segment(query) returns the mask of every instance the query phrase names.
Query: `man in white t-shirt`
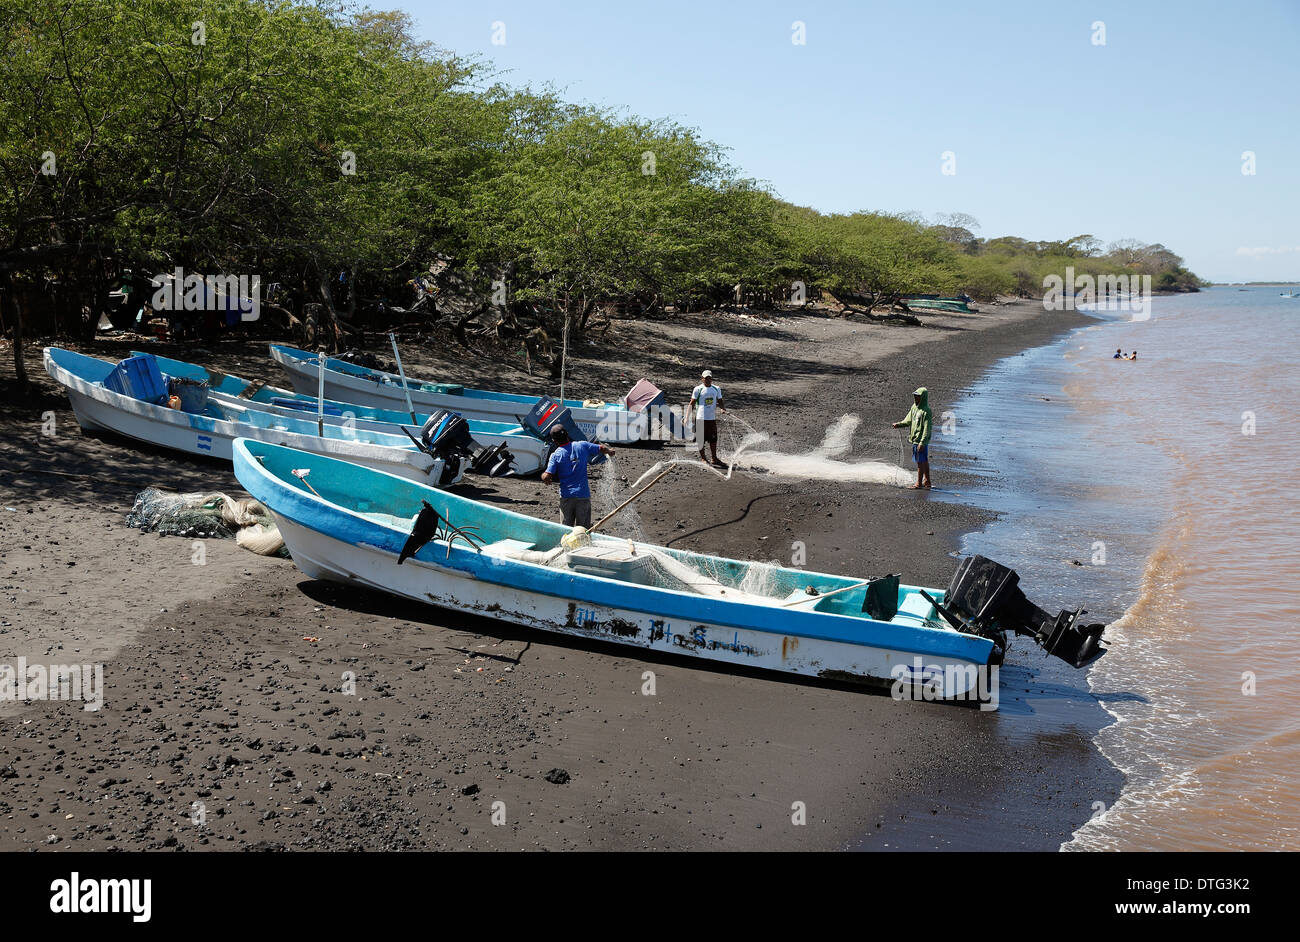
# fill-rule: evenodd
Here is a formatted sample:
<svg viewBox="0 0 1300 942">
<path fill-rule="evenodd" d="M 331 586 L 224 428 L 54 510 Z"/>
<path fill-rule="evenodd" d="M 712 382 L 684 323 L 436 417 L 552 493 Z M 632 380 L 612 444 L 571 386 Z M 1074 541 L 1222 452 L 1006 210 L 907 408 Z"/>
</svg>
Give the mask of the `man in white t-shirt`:
<svg viewBox="0 0 1300 942">
<path fill-rule="evenodd" d="M 711 371 L 705 370 L 701 376 L 702 383 L 695 387 L 688 410 L 696 410 L 696 437 L 699 444 L 699 454 L 702 461 L 707 461 L 704 445 L 708 444 L 712 453 L 712 464 L 719 467 L 726 467 L 717 457 L 717 412 L 725 412 L 722 389 L 714 384 Z"/>
</svg>

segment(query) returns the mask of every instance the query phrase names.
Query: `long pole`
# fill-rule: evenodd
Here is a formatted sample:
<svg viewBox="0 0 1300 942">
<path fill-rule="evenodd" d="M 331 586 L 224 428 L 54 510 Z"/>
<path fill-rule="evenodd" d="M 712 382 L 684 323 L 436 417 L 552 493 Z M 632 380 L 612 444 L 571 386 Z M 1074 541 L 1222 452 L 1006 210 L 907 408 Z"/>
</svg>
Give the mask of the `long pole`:
<svg viewBox="0 0 1300 942">
<path fill-rule="evenodd" d="M 560 403 L 562 407 L 565 399 L 564 393 L 565 387 L 565 377 L 567 365 L 567 345 L 569 330 L 569 316 L 566 310 L 566 312 L 562 334 L 562 346 L 560 386 Z"/>
<path fill-rule="evenodd" d="M 323 351 L 318 354 L 318 435 L 323 438 L 323 403 L 326 365 L 327 359 Z"/>
<path fill-rule="evenodd" d="M 394 333 L 390 331 L 389 336 L 402 384 L 403 389 L 411 420 L 414 425 L 419 425 L 416 415 L 414 411 L 409 389 L 400 357 L 400 355 Z"/>
</svg>

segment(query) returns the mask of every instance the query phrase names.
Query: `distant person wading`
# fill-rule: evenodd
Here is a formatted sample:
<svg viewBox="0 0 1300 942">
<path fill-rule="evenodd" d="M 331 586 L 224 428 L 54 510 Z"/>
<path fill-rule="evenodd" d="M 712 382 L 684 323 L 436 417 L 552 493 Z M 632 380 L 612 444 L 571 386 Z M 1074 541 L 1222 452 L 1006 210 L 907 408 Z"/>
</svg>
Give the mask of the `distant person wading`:
<svg viewBox="0 0 1300 942">
<path fill-rule="evenodd" d="M 565 428 L 557 426 L 551 430 L 551 438 L 556 446 L 550 457 L 546 469 L 541 478 L 544 483 L 558 483 L 560 488 L 560 505 L 562 520 L 565 525 L 589 528 L 591 524 L 591 505 L 588 472 L 588 464 L 599 454 L 613 455 L 615 450 L 605 445 L 586 441 L 572 442 Z"/>
<path fill-rule="evenodd" d="M 931 438 L 932 424 L 932 413 L 928 403 L 928 388 L 920 387 L 914 391 L 914 403 L 904 419 L 891 425 L 895 428 L 910 426 L 909 440 L 912 445 L 913 458 L 917 465 L 918 481 L 910 489 L 927 489 L 931 487 L 928 447 Z"/>
</svg>

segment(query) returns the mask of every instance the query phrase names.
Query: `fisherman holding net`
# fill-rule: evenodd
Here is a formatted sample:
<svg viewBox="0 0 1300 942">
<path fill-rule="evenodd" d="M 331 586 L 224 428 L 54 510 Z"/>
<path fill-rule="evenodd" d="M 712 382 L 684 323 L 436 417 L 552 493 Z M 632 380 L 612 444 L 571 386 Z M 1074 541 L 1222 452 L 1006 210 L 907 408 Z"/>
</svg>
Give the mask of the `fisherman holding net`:
<svg viewBox="0 0 1300 942">
<path fill-rule="evenodd" d="M 586 441 L 572 442 L 568 433 L 563 427 L 557 424 L 550 430 L 550 437 L 556 446 L 540 479 L 546 483 L 558 483 L 560 488 L 560 506 L 563 523 L 567 526 L 591 527 L 591 503 L 588 476 L 588 463 L 601 454 L 612 456 L 615 452 L 609 446 Z"/>
<path fill-rule="evenodd" d="M 912 445 L 913 457 L 917 465 L 917 483 L 910 489 L 930 489 L 931 485 L 928 455 L 928 445 L 931 438 L 932 424 L 932 414 L 928 401 L 928 388 L 919 386 L 914 393 L 914 402 L 904 419 L 891 425 L 895 428 L 910 426 L 909 440 Z"/>
<path fill-rule="evenodd" d="M 725 412 L 722 389 L 714 384 L 711 371 L 705 369 L 701 375 L 701 384 L 694 388 L 688 410 L 696 410 L 696 437 L 699 444 L 699 454 L 701 461 L 707 462 L 705 451 L 706 443 L 712 452 L 712 464 L 717 467 L 726 467 L 717 456 L 717 412 Z"/>
</svg>

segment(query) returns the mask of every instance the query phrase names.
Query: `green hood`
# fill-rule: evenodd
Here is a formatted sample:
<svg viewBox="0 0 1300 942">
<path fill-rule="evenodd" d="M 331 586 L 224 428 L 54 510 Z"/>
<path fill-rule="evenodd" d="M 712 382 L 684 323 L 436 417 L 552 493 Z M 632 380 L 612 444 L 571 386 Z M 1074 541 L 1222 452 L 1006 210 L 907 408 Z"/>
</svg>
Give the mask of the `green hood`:
<svg viewBox="0 0 1300 942">
<path fill-rule="evenodd" d="M 924 445 L 930 441 L 931 435 L 932 415 L 928 400 L 928 389 L 920 386 L 914 393 L 920 400 L 919 404 L 914 402 L 905 417 L 895 425 L 900 427 L 905 425 L 910 426 L 909 440 L 915 444 Z"/>
</svg>

